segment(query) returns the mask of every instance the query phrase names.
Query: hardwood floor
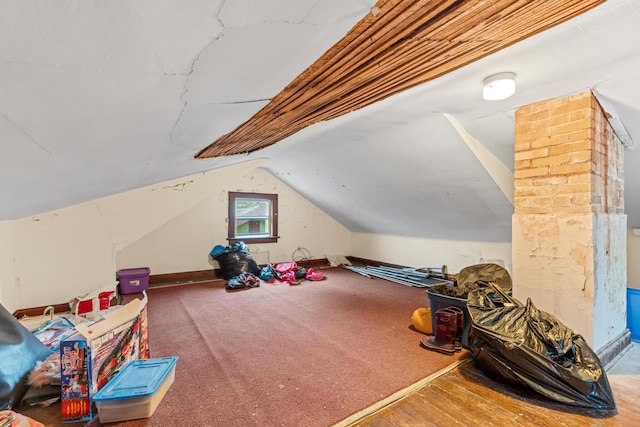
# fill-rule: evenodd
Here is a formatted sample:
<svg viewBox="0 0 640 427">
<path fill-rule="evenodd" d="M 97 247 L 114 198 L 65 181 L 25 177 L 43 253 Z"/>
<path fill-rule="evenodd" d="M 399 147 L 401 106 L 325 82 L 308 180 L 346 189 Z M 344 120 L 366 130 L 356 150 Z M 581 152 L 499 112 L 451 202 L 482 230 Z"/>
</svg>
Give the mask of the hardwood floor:
<svg viewBox="0 0 640 427">
<path fill-rule="evenodd" d="M 510 387 L 490 379 L 483 374 L 468 357 L 448 369 L 437 374 L 410 388 L 400 392 L 377 405 L 338 423 L 338 427 L 357 426 L 361 427 L 448 426 L 626 426 L 640 425 L 640 375 L 607 375 L 613 391 L 618 413 L 566 405 L 540 397 L 535 393 Z"/>
</svg>

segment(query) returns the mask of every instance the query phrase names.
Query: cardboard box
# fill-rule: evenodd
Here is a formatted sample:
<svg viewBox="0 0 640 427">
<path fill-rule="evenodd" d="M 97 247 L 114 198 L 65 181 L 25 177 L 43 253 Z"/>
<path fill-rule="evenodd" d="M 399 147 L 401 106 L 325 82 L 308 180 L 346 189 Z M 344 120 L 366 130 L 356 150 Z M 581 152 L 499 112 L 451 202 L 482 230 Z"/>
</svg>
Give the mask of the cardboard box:
<svg viewBox="0 0 640 427">
<path fill-rule="evenodd" d="M 63 422 L 72 422 L 92 419 L 92 396 L 96 393 L 130 361 L 148 357 L 146 313 L 147 297 L 145 292 L 143 300 L 135 299 L 119 309 L 106 313 L 103 319 L 95 322 L 87 322 L 76 326 L 77 333 L 63 340 L 60 345 L 61 369 L 61 409 Z M 141 338 L 146 341 L 141 345 Z"/>
<path fill-rule="evenodd" d="M 103 388 L 93 397 L 98 410 L 100 422 L 106 423 L 151 417 L 154 412 L 173 382 L 175 375 L 175 368 L 178 358 L 176 356 L 143 360 L 138 360 L 131 362 L 122 370 Z"/>
<path fill-rule="evenodd" d="M 54 352 L 58 350 L 62 341 L 66 338 L 69 337 L 75 333 L 75 329 L 74 325 L 70 320 L 63 316 L 61 316 L 47 322 L 46 324 L 33 331 L 33 334 L 44 344 Z"/>
<path fill-rule="evenodd" d="M 82 296 L 76 297 L 70 301 L 70 307 L 72 312 L 76 315 L 94 321 L 98 320 L 106 311 L 110 310 L 112 300 L 117 298 L 117 289 L 118 283 L 117 281 L 112 284 Z"/>
</svg>

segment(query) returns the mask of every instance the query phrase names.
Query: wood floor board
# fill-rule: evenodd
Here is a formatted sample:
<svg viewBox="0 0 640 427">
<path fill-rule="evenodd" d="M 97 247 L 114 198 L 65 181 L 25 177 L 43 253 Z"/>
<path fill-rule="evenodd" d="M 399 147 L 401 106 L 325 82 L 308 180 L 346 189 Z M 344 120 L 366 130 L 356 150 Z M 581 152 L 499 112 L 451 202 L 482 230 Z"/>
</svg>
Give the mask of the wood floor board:
<svg viewBox="0 0 640 427">
<path fill-rule="evenodd" d="M 416 396 L 411 396 L 412 400 L 430 401 L 433 410 L 428 413 L 427 418 L 434 417 L 438 411 L 448 413 L 451 417 L 453 422 L 467 425 L 474 422 L 479 414 L 468 409 L 474 408 L 471 405 L 459 400 L 456 401 L 456 410 L 452 411 L 451 399 L 452 397 L 448 392 L 442 393 L 442 390 L 435 384 L 431 384 L 422 392 L 417 393 Z M 493 424 L 488 423 L 485 425 L 489 426 Z M 439 422 L 438 425 L 445 425 Z M 450 422 L 448 425 L 452 425 Z"/>
<path fill-rule="evenodd" d="M 611 427 L 640 425 L 640 375 L 614 375 L 608 377 L 613 391 L 618 411 L 608 411 L 567 405 L 547 398 L 525 388 L 511 386 L 488 378 L 473 362 L 469 360 L 437 377 L 386 406 L 376 408 L 376 412 L 366 417 L 362 417 L 351 425 L 364 427 L 453 426 L 514 426 L 571 427 L 594 426 Z"/>
<path fill-rule="evenodd" d="M 429 420 L 415 420 L 413 417 L 413 412 L 417 409 L 408 405 L 404 406 L 398 407 L 397 410 L 384 417 L 375 417 L 368 420 L 370 422 L 359 424 L 359 426 L 374 427 L 435 427 L 438 425 Z"/>
<path fill-rule="evenodd" d="M 614 391 L 614 397 L 618 410 L 619 416 L 629 417 L 633 417 L 633 419 L 640 420 L 640 390 L 640 375 L 612 375 L 608 377 L 611 386 Z"/>
<path fill-rule="evenodd" d="M 451 402 L 455 402 L 456 412 L 463 413 L 470 418 L 470 422 L 474 420 L 483 420 L 483 425 L 492 426 L 500 426 L 508 424 L 515 424 L 518 417 L 516 413 L 503 412 L 495 413 L 493 417 L 489 418 L 485 418 L 487 413 L 492 411 L 497 403 L 491 399 L 491 396 L 484 396 L 465 390 L 457 385 L 447 381 L 443 381 L 433 385 L 430 391 L 431 393 L 435 392 L 447 402 L 450 409 L 452 408 Z"/>
<path fill-rule="evenodd" d="M 581 423 L 587 423 L 584 425 L 592 425 L 594 421 L 603 418 L 611 418 L 612 412 L 608 411 L 579 407 L 565 404 L 548 399 L 526 388 L 507 385 L 491 379 L 485 376 L 480 369 L 476 368 L 473 364 L 469 368 L 459 373 L 470 382 L 476 382 L 494 390 L 505 398 L 503 401 L 505 406 L 511 408 L 516 408 L 521 411 L 528 411 L 541 419 L 558 426 L 570 426 L 581 425 Z"/>
<path fill-rule="evenodd" d="M 495 425 L 507 425 L 511 423 L 515 425 L 523 423 L 535 422 L 535 425 L 540 426 L 552 425 L 554 426 L 563 426 L 555 420 L 553 423 L 548 424 L 538 418 L 536 411 L 526 411 L 521 406 L 511 406 L 512 399 L 511 397 L 494 388 L 494 384 L 490 382 L 484 383 L 478 382 L 465 377 L 464 373 L 468 370 L 464 369 L 459 375 L 451 375 L 442 377 L 439 381 L 435 382 L 435 386 L 451 394 L 451 399 L 455 402 L 465 402 L 465 408 L 459 408 L 464 411 L 468 406 L 473 406 L 480 417 L 489 413 L 493 415 L 488 420 Z M 501 411 L 495 411 L 495 407 L 500 407 Z"/>
<path fill-rule="evenodd" d="M 418 397 L 415 393 L 406 398 L 409 404 L 390 412 L 387 408 L 380 412 L 379 416 L 369 418 L 356 425 L 366 427 L 378 427 L 387 426 L 402 427 L 414 425 L 431 426 L 455 425 L 456 421 L 455 417 L 447 411 L 443 411 L 442 408 L 432 401 Z M 416 418 L 416 414 L 423 415 Z M 422 421 L 422 425 L 417 423 Z"/>
</svg>

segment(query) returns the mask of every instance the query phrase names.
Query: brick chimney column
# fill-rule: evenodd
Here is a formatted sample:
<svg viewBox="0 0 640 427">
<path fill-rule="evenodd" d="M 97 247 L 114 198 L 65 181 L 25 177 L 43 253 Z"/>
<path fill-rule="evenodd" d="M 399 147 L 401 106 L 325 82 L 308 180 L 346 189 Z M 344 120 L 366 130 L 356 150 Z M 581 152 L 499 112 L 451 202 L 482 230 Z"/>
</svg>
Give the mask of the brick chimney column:
<svg viewBox="0 0 640 427">
<path fill-rule="evenodd" d="M 583 336 L 596 352 L 626 332 L 626 236 L 627 220 L 624 212 L 623 171 L 624 147 L 613 132 L 601 107 L 590 91 L 565 98 L 548 100 L 525 106 L 516 111 L 514 211 L 512 229 L 513 295 L 524 303 L 529 296 L 538 308 L 551 313 L 575 332 Z"/>
</svg>

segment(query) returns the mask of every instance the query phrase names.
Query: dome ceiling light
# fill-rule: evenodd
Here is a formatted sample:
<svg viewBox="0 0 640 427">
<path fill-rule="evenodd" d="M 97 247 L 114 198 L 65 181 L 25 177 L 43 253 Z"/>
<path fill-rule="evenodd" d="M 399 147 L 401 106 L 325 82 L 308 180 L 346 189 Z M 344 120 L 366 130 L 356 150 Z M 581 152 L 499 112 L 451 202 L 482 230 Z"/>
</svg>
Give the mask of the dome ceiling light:
<svg viewBox="0 0 640 427">
<path fill-rule="evenodd" d="M 515 73 L 509 72 L 504 72 L 500 73 L 494 74 L 484 79 L 483 96 L 484 100 L 500 100 L 505 99 L 513 95 L 516 89 L 515 77 Z"/>
</svg>

